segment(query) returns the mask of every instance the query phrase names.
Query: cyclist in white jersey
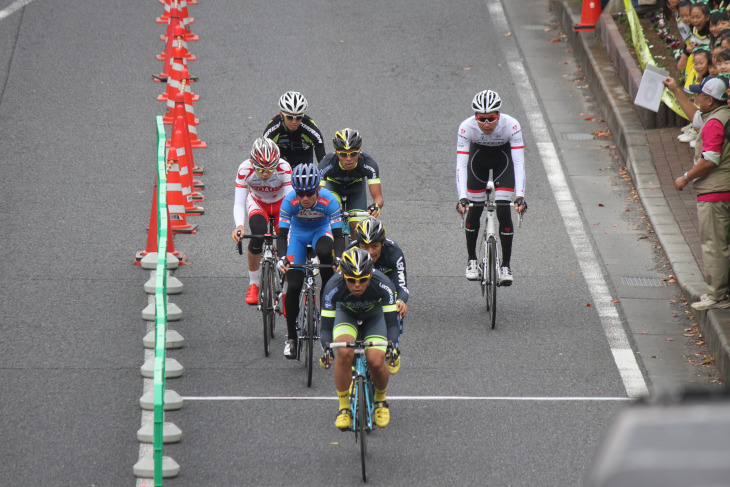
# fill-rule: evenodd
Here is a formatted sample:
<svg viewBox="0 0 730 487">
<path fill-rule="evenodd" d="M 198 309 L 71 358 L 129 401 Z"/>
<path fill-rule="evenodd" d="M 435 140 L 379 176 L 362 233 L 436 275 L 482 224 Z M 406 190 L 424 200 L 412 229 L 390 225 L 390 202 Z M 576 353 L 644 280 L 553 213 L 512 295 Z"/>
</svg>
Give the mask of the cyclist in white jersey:
<svg viewBox="0 0 730 487">
<path fill-rule="evenodd" d="M 269 216 L 273 216 L 278 231 L 279 213 L 282 200 L 291 190 L 291 178 L 292 170 L 288 162 L 280 158 L 280 152 L 276 143 L 269 138 L 259 138 L 254 142 L 251 152 L 251 158 L 241 163 L 237 172 L 233 213 L 236 226 L 232 234 L 234 241 L 239 242 L 245 231 L 245 221 L 247 212 L 252 234 L 265 234 L 268 229 Z M 249 243 L 248 250 L 249 286 L 245 300 L 247 304 L 257 305 L 259 290 L 258 275 L 263 242 L 261 238 L 252 238 Z"/>
<path fill-rule="evenodd" d="M 459 126 L 457 142 L 456 181 L 459 200 L 457 210 L 462 214 L 466 213 L 466 241 L 468 257 L 466 276 L 469 280 L 479 280 L 476 252 L 482 206 L 471 206 L 470 202 L 486 202 L 486 189 L 490 169 L 493 174 L 502 253 L 500 283 L 506 286 L 511 285 L 513 280 L 510 264 L 513 236 L 512 218 L 509 203 L 514 201 L 516 210 L 522 214 L 526 211 L 525 192 L 524 149 L 520 124 L 514 117 L 500 113 L 501 99 L 495 91 L 485 89 L 474 96 L 472 106 L 475 115 L 464 120 Z"/>
</svg>

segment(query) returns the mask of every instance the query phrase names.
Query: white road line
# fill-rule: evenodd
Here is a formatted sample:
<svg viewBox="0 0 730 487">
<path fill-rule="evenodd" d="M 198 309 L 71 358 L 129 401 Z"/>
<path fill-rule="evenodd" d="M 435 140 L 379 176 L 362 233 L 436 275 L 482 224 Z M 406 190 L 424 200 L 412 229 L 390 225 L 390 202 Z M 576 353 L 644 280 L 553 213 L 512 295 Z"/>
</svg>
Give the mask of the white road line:
<svg viewBox="0 0 730 487">
<path fill-rule="evenodd" d="M 614 401 L 631 401 L 633 398 L 625 397 L 521 397 L 498 396 L 388 396 L 388 400 L 397 401 L 500 401 L 547 402 Z M 183 396 L 183 401 L 274 401 L 278 400 L 285 401 L 333 401 L 338 399 L 335 395 L 329 396 L 301 396 L 297 397 L 281 396 Z"/>
<path fill-rule="evenodd" d="M 532 135 L 535 139 L 537 148 L 569 237 L 593 300 L 593 305 L 597 312 L 627 393 L 631 398 L 648 394 L 647 385 L 639 367 L 606 282 L 599 266 L 589 238 L 589 234 L 584 225 L 577 205 L 573 198 L 556 149 L 550 137 L 534 91 L 521 61 L 509 61 L 508 65 L 515 87 L 513 91 L 519 94 L 525 113 L 531 114 L 528 118 Z M 487 5 L 492 21 L 496 27 L 506 31 L 510 29 L 500 0 L 488 1 Z M 516 44 L 507 44 L 503 49 L 500 56 L 507 59 L 521 59 Z"/>
<path fill-rule="evenodd" d="M 7 17 L 11 15 L 17 11 L 21 9 L 33 1 L 34 0 L 17 0 L 4 9 L 0 10 L 0 21 Z"/>
</svg>

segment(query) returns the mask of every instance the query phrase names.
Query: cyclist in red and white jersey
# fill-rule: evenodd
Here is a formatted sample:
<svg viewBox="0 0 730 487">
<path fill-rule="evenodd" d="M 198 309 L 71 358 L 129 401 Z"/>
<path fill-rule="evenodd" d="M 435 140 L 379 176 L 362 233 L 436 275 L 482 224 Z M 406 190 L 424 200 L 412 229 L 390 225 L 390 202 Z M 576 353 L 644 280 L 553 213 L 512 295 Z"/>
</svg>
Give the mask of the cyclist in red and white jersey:
<svg viewBox="0 0 730 487">
<path fill-rule="evenodd" d="M 233 214 L 236 226 L 232 234 L 234 241 L 239 242 L 245 231 L 245 221 L 247 212 L 252 234 L 265 234 L 268 230 L 269 216 L 274 216 L 276 228 L 278 231 L 279 212 L 282 200 L 291 190 L 291 179 L 292 169 L 288 162 L 281 158 L 279 148 L 273 140 L 266 138 L 259 138 L 254 142 L 251 152 L 251 158 L 241 163 L 237 172 Z M 248 247 L 249 286 L 245 300 L 249 305 L 257 304 L 259 291 L 258 278 L 263 242 L 262 238 L 251 238 Z"/>
<path fill-rule="evenodd" d="M 485 202 L 489 171 L 492 169 L 502 252 L 500 283 L 507 286 L 512 284 L 513 278 L 510 265 L 513 237 L 512 217 L 509 203 L 514 201 L 516 210 L 521 214 L 526 211 L 525 192 L 524 148 L 520 123 L 511 116 L 500 113 L 501 99 L 495 91 L 485 90 L 476 94 L 472 101 L 472 108 L 475 114 L 462 122 L 458 128 L 457 148 L 456 181 L 459 200 L 457 210 L 462 214 L 466 213 L 466 241 L 468 257 L 466 276 L 469 280 L 479 280 L 476 252 L 482 206 L 471 206 L 470 202 Z"/>
</svg>

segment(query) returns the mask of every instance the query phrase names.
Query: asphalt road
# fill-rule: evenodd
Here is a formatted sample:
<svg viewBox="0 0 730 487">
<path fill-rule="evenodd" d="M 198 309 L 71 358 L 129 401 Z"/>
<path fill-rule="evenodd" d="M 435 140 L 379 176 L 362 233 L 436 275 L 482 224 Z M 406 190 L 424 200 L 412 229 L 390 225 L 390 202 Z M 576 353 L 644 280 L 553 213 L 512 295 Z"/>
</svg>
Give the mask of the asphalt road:
<svg viewBox="0 0 730 487">
<path fill-rule="evenodd" d="M 593 107 L 558 70 L 575 75 L 575 66 L 559 66 L 570 54 L 548 39 L 557 35 L 548 2 L 508 2 L 506 18 L 500 2 L 291 2 L 233 2 L 202 0 L 190 10 L 200 42 L 188 44 L 198 60 L 188 65 L 201 101 L 195 104 L 199 135 L 210 148 L 195 151 L 196 164 L 205 165 L 205 215 L 191 218 L 199 233 L 174 239 L 190 263 L 173 272 L 184 284 L 184 293 L 170 299 L 183 310 L 183 320 L 169 324 L 185 338 L 185 348 L 170 353 L 186 370 L 167 385 L 184 397 L 184 407 L 165 416 L 183 430 L 183 440 L 164 449 L 181 467 L 181 474 L 164 485 L 318 485 L 359 483 L 359 454 L 352 435 L 339 433 L 332 424 L 337 409 L 331 373 L 316 369 L 313 388 L 306 387 L 303 365 L 284 359 L 281 318 L 271 358 L 262 355 L 258 312 L 242 303 L 247 282 L 244 264 L 231 240 L 234 171 L 276 110 L 278 95 L 291 88 L 302 92 L 327 140 L 341 127 L 357 128 L 382 171 L 386 231 L 406 251 L 411 302 L 402 343 L 403 367 L 390 383 L 391 425 L 371 434 L 369 468 L 372 485 L 574 485 L 580 483 L 603 432 L 628 395 L 626 382 L 640 388 L 656 378 L 639 356 L 631 375 L 616 365 L 615 336 L 621 332 L 635 352 L 630 311 L 610 304 L 606 297 L 637 296 L 635 290 L 616 288 L 610 276 L 628 274 L 615 261 L 645 275 L 660 275 L 655 252 L 628 229 L 637 223 L 622 216 L 626 187 L 598 177 L 597 169 L 614 161 L 592 141 L 576 149 L 559 133 L 591 131 L 581 114 Z M 82 0 L 36 1 L 5 17 L 1 13 L 15 2 L 0 0 L 0 237 L 4 257 L 0 283 L 0 414 L 0 485 L 149 485 L 131 473 L 141 450 L 135 434 L 140 425 L 143 349 L 146 272 L 131 263 L 145 244 L 154 177 L 154 118 L 165 110 L 155 97 L 165 89 L 149 76 L 160 71 L 163 25 L 153 22 L 163 7 L 152 0 L 103 3 Z M 501 93 L 504 111 L 522 122 L 526 144 L 528 217 L 515 236 L 513 287 L 500 290 L 497 328 L 489 331 L 479 286 L 464 279 L 464 235 L 455 211 L 454 152 L 457 125 L 469 115 L 473 94 L 488 87 Z M 616 236 L 595 229 L 594 206 L 586 212 L 581 201 L 604 194 L 615 203 Z M 555 143 L 557 167 L 566 172 L 568 193 L 555 194 L 555 166 L 545 165 L 545 155 Z M 680 383 L 689 377 L 680 351 L 666 358 Z M 640 306 L 668 300 L 670 289 L 640 297 Z M 566 220 L 565 205 L 575 197 L 577 214 Z M 576 236 L 586 234 L 584 245 L 576 247 Z"/>
</svg>

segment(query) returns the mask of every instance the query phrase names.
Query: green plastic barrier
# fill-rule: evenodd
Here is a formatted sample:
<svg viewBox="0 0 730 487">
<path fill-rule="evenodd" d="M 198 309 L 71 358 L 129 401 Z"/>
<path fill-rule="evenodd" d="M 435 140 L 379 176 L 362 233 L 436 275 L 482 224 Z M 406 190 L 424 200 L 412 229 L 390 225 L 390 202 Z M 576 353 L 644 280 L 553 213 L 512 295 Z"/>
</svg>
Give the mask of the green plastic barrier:
<svg viewBox="0 0 730 487">
<path fill-rule="evenodd" d="M 157 116 L 157 184 L 158 260 L 156 269 L 155 292 L 155 305 L 156 309 L 155 324 L 154 394 L 154 431 L 153 442 L 154 486 L 163 486 L 163 435 L 164 413 L 165 373 L 166 333 L 167 329 L 167 242 L 168 238 L 167 189 L 166 138 L 162 116 Z"/>
<path fill-rule="evenodd" d="M 631 0 L 624 0 L 625 7 L 630 27 L 633 43 L 642 72 L 647 64 L 657 66 L 647 45 L 639 19 L 633 6 Z M 664 88 L 661 99 L 670 109 L 685 119 L 689 119 L 680 106 L 675 97 L 668 89 Z"/>
</svg>

